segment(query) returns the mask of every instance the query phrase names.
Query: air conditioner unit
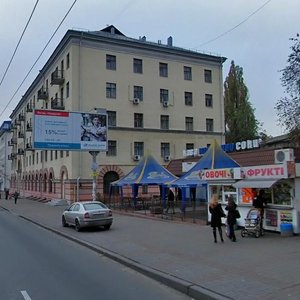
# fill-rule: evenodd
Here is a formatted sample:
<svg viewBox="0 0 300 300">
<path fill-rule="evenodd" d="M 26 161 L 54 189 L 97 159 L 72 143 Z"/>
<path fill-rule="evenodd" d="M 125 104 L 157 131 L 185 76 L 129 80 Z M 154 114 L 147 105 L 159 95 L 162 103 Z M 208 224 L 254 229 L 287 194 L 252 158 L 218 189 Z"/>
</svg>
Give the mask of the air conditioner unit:
<svg viewBox="0 0 300 300">
<path fill-rule="evenodd" d="M 134 161 L 139 161 L 140 159 L 140 155 L 134 155 L 133 158 Z"/>
<path fill-rule="evenodd" d="M 140 99 L 138 98 L 134 98 L 133 100 L 133 104 L 139 104 L 140 103 Z"/>
<path fill-rule="evenodd" d="M 169 105 L 168 101 L 163 101 L 163 107 L 168 107 Z"/>
<path fill-rule="evenodd" d="M 166 155 L 164 158 L 164 162 L 165 160 L 166 162 L 171 160 L 171 159 L 170 155 Z"/>
<path fill-rule="evenodd" d="M 279 149 L 274 151 L 274 159 L 276 164 L 280 164 L 289 161 L 293 161 L 294 159 L 294 150 L 292 149 Z"/>
</svg>

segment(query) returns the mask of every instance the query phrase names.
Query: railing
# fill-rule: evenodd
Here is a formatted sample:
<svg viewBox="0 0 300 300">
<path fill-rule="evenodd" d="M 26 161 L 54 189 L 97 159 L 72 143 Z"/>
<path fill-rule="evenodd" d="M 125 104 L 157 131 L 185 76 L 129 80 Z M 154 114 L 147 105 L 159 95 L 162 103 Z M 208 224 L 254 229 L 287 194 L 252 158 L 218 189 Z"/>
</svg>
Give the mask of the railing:
<svg viewBox="0 0 300 300">
<path fill-rule="evenodd" d="M 47 100 L 49 96 L 48 91 L 47 89 L 41 88 L 42 89 L 38 90 L 37 97 L 38 99 L 43 100 Z"/>
<path fill-rule="evenodd" d="M 64 74 L 63 70 L 58 70 L 59 69 L 55 70 L 55 71 L 51 73 L 51 85 L 62 85 L 64 82 Z"/>
<path fill-rule="evenodd" d="M 208 219 L 208 215 L 207 202 L 197 200 L 195 201 L 188 199 L 186 201 L 176 200 L 173 204 L 169 204 L 167 200 L 163 201 L 160 197 L 144 198 L 138 198 L 134 199 L 126 197 L 121 198 L 120 196 L 116 196 L 110 197 L 107 196 L 99 200 L 105 203 L 109 207 L 113 210 L 119 211 L 124 211 L 129 213 L 140 214 L 158 217 L 163 219 L 174 220 L 188 221 L 194 223 L 198 223 L 207 224 Z"/>
<path fill-rule="evenodd" d="M 51 100 L 51 109 L 65 110 L 63 109 L 65 109 L 64 102 L 63 98 L 55 98 Z"/>
</svg>

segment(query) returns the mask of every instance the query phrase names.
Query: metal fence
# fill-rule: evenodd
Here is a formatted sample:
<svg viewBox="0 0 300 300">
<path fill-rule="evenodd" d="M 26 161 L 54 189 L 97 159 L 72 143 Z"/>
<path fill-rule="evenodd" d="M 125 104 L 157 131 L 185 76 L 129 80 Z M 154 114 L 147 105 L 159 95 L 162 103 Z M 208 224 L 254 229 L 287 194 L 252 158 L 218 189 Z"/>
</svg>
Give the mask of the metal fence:
<svg viewBox="0 0 300 300">
<path fill-rule="evenodd" d="M 202 223 L 207 224 L 208 218 L 208 207 L 207 202 L 202 202 L 198 200 L 194 201 L 188 199 L 185 201 L 178 200 L 169 204 L 167 200 L 163 201 L 160 197 L 144 198 L 139 198 L 135 199 L 129 198 L 121 198 L 116 196 L 105 199 L 101 199 L 105 204 L 113 210 L 127 212 L 137 214 L 141 214 L 159 217 L 163 219 L 169 219 L 173 220 L 179 219 L 183 221 L 188 221 L 196 223 Z"/>
</svg>

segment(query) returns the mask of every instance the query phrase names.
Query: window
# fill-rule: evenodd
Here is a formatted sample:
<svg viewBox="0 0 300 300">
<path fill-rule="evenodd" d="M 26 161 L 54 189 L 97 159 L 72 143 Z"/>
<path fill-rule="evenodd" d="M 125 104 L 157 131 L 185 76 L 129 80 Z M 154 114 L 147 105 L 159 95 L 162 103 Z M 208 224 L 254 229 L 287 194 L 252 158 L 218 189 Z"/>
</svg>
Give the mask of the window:
<svg viewBox="0 0 300 300">
<path fill-rule="evenodd" d="M 112 55 L 106 55 L 106 69 L 111 70 L 116 70 L 116 56 Z"/>
<path fill-rule="evenodd" d="M 184 96 L 185 98 L 185 105 L 192 106 L 193 104 L 193 97 L 191 92 L 185 92 Z"/>
<path fill-rule="evenodd" d="M 192 68 L 190 67 L 184 66 L 184 80 L 192 80 Z"/>
<path fill-rule="evenodd" d="M 137 155 L 144 156 L 144 143 L 142 142 L 134 142 L 134 155 Z"/>
<path fill-rule="evenodd" d="M 143 128 L 143 114 L 138 113 L 134 113 L 134 128 Z"/>
<path fill-rule="evenodd" d="M 52 162 L 53 158 L 53 150 L 51 150 L 50 153 L 50 159 Z"/>
<path fill-rule="evenodd" d="M 67 64 L 66 68 L 69 69 L 70 65 L 70 54 L 68 53 L 66 57 L 66 66 Z"/>
<path fill-rule="evenodd" d="M 64 151 L 62 150 L 60 150 L 60 158 L 63 158 Z"/>
<path fill-rule="evenodd" d="M 134 58 L 133 61 L 133 72 L 136 73 L 141 73 L 142 75 L 143 71 L 143 61 L 140 59 L 138 59 Z"/>
<path fill-rule="evenodd" d="M 114 83 L 108 83 L 107 81 L 106 86 L 106 96 L 107 98 L 111 98 L 115 99 L 116 97 L 116 84 Z"/>
<path fill-rule="evenodd" d="M 117 141 L 109 140 L 108 143 L 108 147 L 107 156 L 116 156 L 117 154 Z"/>
<path fill-rule="evenodd" d="M 186 150 L 193 150 L 194 148 L 194 144 L 192 143 L 187 143 L 186 146 Z"/>
<path fill-rule="evenodd" d="M 71 152 L 67 150 L 66 153 L 66 157 L 69 157 L 69 152 Z"/>
<path fill-rule="evenodd" d="M 112 127 L 116 127 L 116 112 L 114 111 L 107 111 L 108 117 L 108 126 Z"/>
<path fill-rule="evenodd" d="M 159 63 L 159 73 L 161 77 L 168 77 L 168 64 L 164 63 Z"/>
<path fill-rule="evenodd" d="M 208 107 L 213 107 L 213 98 L 212 94 L 205 94 L 205 106 Z"/>
<path fill-rule="evenodd" d="M 58 150 L 55 150 L 55 158 L 57 161 L 58 155 Z"/>
<path fill-rule="evenodd" d="M 134 98 L 137 98 L 141 101 L 143 101 L 143 87 L 141 86 L 134 86 L 134 92 L 133 90 Z"/>
<path fill-rule="evenodd" d="M 163 102 L 168 102 L 169 100 L 169 95 L 168 90 L 164 89 L 160 89 L 160 100 L 161 104 Z"/>
<path fill-rule="evenodd" d="M 170 155 L 170 143 L 161 143 L 161 157 L 165 158 L 165 157 Z"/>
<path fill-rule="evenodd" d="M 212 71 L 210 70 L 204 70 L 204 78 L 206 83 L 212 83 Z"/>
<path fill-rule="evenodd" d="M 161 129 L 163 129 L 168 130 L 169 128 L 169 116 L 167 115 L 161 115 L 160 120 L 160 125 Z"/>
<path fill-rule="evenodd" d="M 206 131 L 209 132 L 213 132 L 214 130 L 214 128 L 213 119 L 206 119 Z"/>
<path fill-rule="evenodd" d="M 191 131 L 195 130 L 193 128 L 193 117 L 185 117 L 185 123 L 186 131 Z"/>
<path fill-rule="evenodd" d="M 66 84 L 66 98 L 68 98 L 70 94 L 70 90 L 69 83 L 68 81 Z"/>
<path fill-rule="evenodd" d="M 270 191 L 270 190 L 266 190 L 265 193 L 264 197 L 266 198 L 267 202 L 272 204 L 279 205 L 283 205 L 288 206 L 292 205 L 292 195 L 293 191 L 292 187 L 292 183 L 291 183 L 287 181 L 280 181 L 274 185 L 272 189 L 271 188 L 271 195 L 267 192 Z"/>
</svg>

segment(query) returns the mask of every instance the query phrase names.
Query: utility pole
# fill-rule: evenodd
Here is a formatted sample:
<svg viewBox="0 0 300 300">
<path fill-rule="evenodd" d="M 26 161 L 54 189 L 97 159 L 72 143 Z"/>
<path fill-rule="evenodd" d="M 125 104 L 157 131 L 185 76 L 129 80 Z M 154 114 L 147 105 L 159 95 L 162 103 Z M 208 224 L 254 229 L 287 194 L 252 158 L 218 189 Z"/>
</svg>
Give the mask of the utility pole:
<svg viewBox="0 0 300 300">
<path fill-rule="evenodd" d="M 92 193 L 92 197 L 93 201 L 96 201 L 96 188 L 97 172 L 98 166 L 96 160 L 96 158 L 99 153 L 99 151 L 89 151 L 89 152 L 92 156 L 92 166 L 91 166 L 93 177 Z"/>
</svg>

